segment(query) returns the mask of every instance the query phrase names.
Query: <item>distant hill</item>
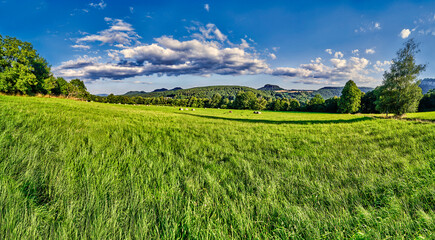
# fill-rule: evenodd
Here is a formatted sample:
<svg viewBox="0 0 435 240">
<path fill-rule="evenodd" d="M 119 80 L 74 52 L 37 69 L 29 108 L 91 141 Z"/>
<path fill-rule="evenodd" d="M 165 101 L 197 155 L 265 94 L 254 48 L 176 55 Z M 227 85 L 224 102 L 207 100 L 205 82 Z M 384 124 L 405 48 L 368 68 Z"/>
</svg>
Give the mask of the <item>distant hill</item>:
<svg viewBox="0 0 435 240">
<path fill-rule="evenodd" d="M 287 90 L 277 85 L 267 84 L 263 87 L 258 89 L 242 86 L 217 86 L 199 87 L 187 89 L 183 89 L 178 87 L 170 90 L 165 88 L 157 89 L 151 92 L 137 91 L 130 91 L 123 95 L 130 96 L 155 97 L 168 97 L 181 99 L 193 97 L 202 98 L 211 98 L 215 93 L 219 93 L 222 97 L 226 97 L 230 99 L 235 99 L 235 97 L 239 91 L 252 91 L 258 96 L 270 98 L 294 98 L 300 101 L 304 102 L 319 94 L 325 99 L 331 98 L 335 96 L 341 96 L 342 87 L 324 87 L 317 90 L 299 90 L 295 89 Z M 373 90 L 373 88 L 365 87 L 360 87 L 360 91 L 367 92 Z"/>
<path fill-rule="evenodd" d="M 435 89 L 435 79 L 433 78 L 426 78 L 421 81 L 420 85 L 419 85 L 422 90 L 423 94 L 427 93 L 429 90 L 434 89 Z"/>
<path fill-rule="evenodd" d="M 284 89 L 277 85 L 267 84 L 262 87 L 257 89 L 260 90 L 267 91 L 271 91 L 284 90 Z"/>
<path fill-rule="evenodd" d="M 160 88 L 162 89 L 156 89 L 152 92 L 161 92 L 168 91 L 168 89 L 164 88 Z"/>
<path fill-rule="evenodd" d="M 126 93 L 125 95 L 128 96 L 156 97 L 169 97 L 176 98 L 180 99 L 193 97 L 202 98 L 211 98 L 215 93 L 219 93 L 222 97 L 226 97 L 230 99 L 235 99 L 235 97 L 239 91 L 250 91 L 254 92 L 257 96 L 268 97 L 274 97 L 274 93 L 271 91 L 266 91 L 258 90 L 253 88 L 242 86 L 209 86 L 207 87 L 199 87 L 187 89 L 170 90 L 166 90 L 158 89 L 152 92 L 131 91 Z"/>
<path fill-rule="evenodd" d="M 323 87 L 318 90 L 313 92 L 314 96 L 315 94 L 319 94 L 325 99 L 331 98 L 335 96 L 340 97 L 343 89 L 343 87 Z M 373 88 L 367 87 L 359 87 L 359 88 L 362 92 L 366 93 L 373 90 Z"/>
</svg>

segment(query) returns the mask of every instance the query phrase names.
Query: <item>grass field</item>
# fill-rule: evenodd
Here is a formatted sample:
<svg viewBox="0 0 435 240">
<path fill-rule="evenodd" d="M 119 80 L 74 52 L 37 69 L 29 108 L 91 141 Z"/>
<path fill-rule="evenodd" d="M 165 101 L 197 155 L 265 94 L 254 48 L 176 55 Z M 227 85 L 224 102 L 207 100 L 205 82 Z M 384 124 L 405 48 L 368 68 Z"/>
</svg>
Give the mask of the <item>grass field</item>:
<svg viewBox="0 0 435 240">
<path fill-rule="evenodd" d="M 115 105 L 74 101 L 64 99 L 0 96 L 0 239 L 225 239 L 231 238 L 258 239 L 435 239 L 435 127 L 434 123 L 374 118 L 358 115 L 275 112 L 265 112 L 256 116 L 252 111 L 213 109 L 197 109 L 193 111 L 181 111 L 173 107 Z M 434 113 L 422 113 L 418 117 L 434 118 Z"/>
</svg>

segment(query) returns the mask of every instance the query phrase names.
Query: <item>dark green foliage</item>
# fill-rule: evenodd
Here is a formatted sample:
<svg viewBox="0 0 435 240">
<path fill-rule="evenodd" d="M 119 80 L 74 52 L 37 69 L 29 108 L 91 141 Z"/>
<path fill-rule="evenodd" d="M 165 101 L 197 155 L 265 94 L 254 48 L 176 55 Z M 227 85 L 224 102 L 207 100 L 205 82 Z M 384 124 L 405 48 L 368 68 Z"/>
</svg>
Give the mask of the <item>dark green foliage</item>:
<svg viewBox="0 0 435 240">
<path fill-rule="evenodd" d="M 308 103 L 306 107 L 306 110 L 312 112 L 324 112 L 325 110 L 325 101 L 321 95 L 320 94 L 316 94 Z"/>
<path fill-rule="evenodd" d="M 31 94 L 40 93 L 44 94 L 48 91 L 44 88 L 45 82 L 53 82 L 51 75 L 50 68 L 47 63 L 46 60 L 39 56 L 36 51 L 30 43 L 21 41 L 15 38 L 0 35 L 0 92 L 12 94 Z M 48 88 L 53 84 L 47 84 Z"/>
<path fill-rule="evenodd" d="M 338 103 L 340 98 L 335 96 L 335 97 L 325 100 L 325 112 L 333 113 L 337 113 L 338 111 Z"/>
<path fill-rule="evenodd" d="M 418 111 L 423 112 L 431 111 L 435 111 L 435 89 L 432 89 L 427 92 L 420 101 L 418 109 Z"/>
<path fill-rule="evenodd" d="M 222 96 L 218 93 L 217 93 L 213 94 L 213 95 L 210 101 L 210 107 L 216 108 L 220 106 L 222 100 Z"/>
<path fill-rule="evenodd" d="M 361 101 L 361 112 L 364 113 L 378 113 L 380 112 L 376 109 L 376 105 L 375 103 L 377 99 L 377 94 L 378 88 L 375 89 L 375 90 L 368 92 L 362 96 Z"/>
<path fill-rule="evenodd" d="M 426 66 L 421 64 L 417 65 L 415 62 L 415 54 L 419 52 L 418 46 L 412 38 L 404 44 L 404 48 L 400 49 L 397 53 L 397 57 L 394 59 L 389 71 L 385 72 L 382 86 L 380 86 L 376 103 L 378 110 L 383 113 L 393 113 L 397 115 L 402 115 L 409 112 L 416 112 L 419 102 L 422 97 L 422 91 L 417 80 L 417 76 L 423 71 L 425 70 Z"/>
<path fill-rule="evenodd" d="M 342 91 L 342 93 L 338 103 L 338 106 L 339 112 L 344 113 L 353 113 L 357 112 L 360 108 L 361 104 L 361 98 L 362 92 L 358 88 L 355 83 L 351 80 L 349 80 L 346 84 Z"/>
<path fill-rule="evenodd" d="M 206 98 L 211 99 L 214 94 L 218 94 L 229 99 L 230 100 L 234 100 L 238 92 L 242 91 L 247 92 L 253 92 L 256 96 L 260 96 L 266 98 L 273 97 L 274 95 L 272 91 L 263 91 L 248 87 L 238 86 L 210 86 L 206 87 L 199 87 L 187 89 L 174 90 L 155 92 L 145 93 L 147 92 L 128 92 L 124 95 L 129 96 L 156 97 L 161 97 L 159 96 L 168 97 L 179 99 L 183 99 L 192 97 L 201 98 Z"/>
<path fill-rule="evenodd" d="M 234 99 L 233 107 L 237 109 L 246 109 L 259 110 L 255 108 L 258 100 L 256 95 L 252 92 L 246 92 L 240 91 L 237 95 L 235 101 Z"/>
</svg>

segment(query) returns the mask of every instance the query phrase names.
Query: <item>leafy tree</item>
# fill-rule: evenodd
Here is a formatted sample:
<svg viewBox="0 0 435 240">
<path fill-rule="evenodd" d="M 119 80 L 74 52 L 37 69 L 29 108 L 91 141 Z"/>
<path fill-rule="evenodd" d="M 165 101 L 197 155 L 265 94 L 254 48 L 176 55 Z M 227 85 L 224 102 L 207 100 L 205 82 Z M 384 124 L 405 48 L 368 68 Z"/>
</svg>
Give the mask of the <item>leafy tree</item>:
<svg viewBox="0 0 435 240">
<path fill-rule="evenodd" d="M 380 112 L 376 109 L 376 105 L 375 103 L 377 99 L 377 94 L 378 88 L 375 89 L 364 94 L 363 95 L 361 99 L 361 112 L 364 113 L 378 113 Z"/>
<path fill-rule="evenodd" d="M 219 106 L 222 99 L 222 98 L 221 94 L 217 93 L 213 94 L 213 95 L 210 102 L 210 106 L 213 107 L 217 107 Z"/>
<path fill-rule="evenodd" d="M 298 100 L 296 99 L 290 99 L 289 102 L 289 106 L 288 110 L 291 111 L 295 111 L 299 110 L 300 106 L 300 104 Z"/>
<path fill-rule="evenodd" d="M 15 38 L 9 37 L 8 36 L 4 37 L 0 35 L 0 92 L 11 93 L 33 94 L 36 93 L 48 93 L 43 86 L 52 87 L 52 79 L 46 80 L 52 76 L 50 69 L 46 60 L 39 56 L 36 51 L 30 43 L 21 41 Z"/>
<path fill-rule="evenodd" d="M 78 79 L 72 79 L 67 86 L 68 96 L 73 97 L 85 99 L 88 98 L 89 94 L 85 85 L 84 82 Z M 61 78 L 59 81 L 62 82 Z"/>
<path fill-rule="evenodd" d="M 308 111 L 319 112 L 323 112 L 325 107 L 325 101 L 321 95 L 320 94 L 316 94 L 312 99 L 310 99 L 307 105 L 307 109 Z"/>
<path fill-rule="evenodd" d="M 339 112 L 344 113 L 354 113 L 358 111 L 361 105 L 361 98 L 362 92 L 352 80 L 349 80 L 345 85 L 342 91 L 342 94 L 338 102 L 338 108 Z"/>
<path fill-rule="evenodd" d="M 435 111 L 435 89 L 432 89 L 424 95 L 419 104 L 418 110 L 422 112 L 429 111 Z"/>
<path fill-rule="evenodd" d="M 334 98 L 330 98 L 326 100 L 325 101 L 325 111 L 331 113 L 337 113 L 338 111 L 338 103 L 340 98 L 339 98 L 336 96 L 332 97 Z"/>
<path fill-rule="evenodd" d="M 257 99 L 256 95 L 252 92 L 247 92 L 240 91 L 237 95 L 235 101 L 234 99 L 233 107 L 237 108 L 238 109 L 253 109 L 257 101 Z"/>
<path fill-rule="evenodd" d="M 419 81 L 416 81 L 419 74 L 426 69 L 426 65 L 421 64 L 417 65 L 415 61 L 415 54 L 419 52 L 418 44 L 415 43 L 413 39 L 411 39 L 404 43 L 404 47 L 397 52 L 397 57 L 393 61 L 390 67 L 390 70 L 384 73 L 382 86 L 380 86 L 376 103 L 377 109 L 381 112 L 388 114 L 389 113 L 393 113 L 400 116 L 408 112 L 416 112 L 419 102 L 422 97 L 422 91 L 419 87 Z"/>
</svg>

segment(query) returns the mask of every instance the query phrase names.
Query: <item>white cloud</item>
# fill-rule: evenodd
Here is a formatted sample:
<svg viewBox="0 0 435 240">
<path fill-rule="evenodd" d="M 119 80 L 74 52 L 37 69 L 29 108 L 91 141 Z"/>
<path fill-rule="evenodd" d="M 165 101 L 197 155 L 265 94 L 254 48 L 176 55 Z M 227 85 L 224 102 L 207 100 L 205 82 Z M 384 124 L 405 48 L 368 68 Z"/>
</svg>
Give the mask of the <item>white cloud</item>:
<svg viewBox="0 0 435 240">
<path fill-rule="evenodd" d="M 359 54 L 359 49 L 354 49 L 353 51 L 352 49 L 352 54 L 356 55 L 357 57 Z"/>
<path fill-rule="evenodd" d="M 370 49 L 366 49 L 365 52 L 367 54 L 374 54 L 375 52 L 376 51 L 372 48 Z"/>
<path fill-rule="evenodd" d="M 52 69 L 56 74 L 66 78 L 80 78 L 87 81 L 92 81 L 100 79 L 121 80 L 133 77 L 153 75 L 162 76 L 196 75 L 201 76 L 209 76 L 213 74 L 230 75 L 266 74 L 294 79 L 295 82 L 310 84 L 342 84 L 350 78 L 359 84 L 372 83 L 377 81 L 369 74 L 376 74 L 385 66 L 386 62 L 372 64 L 366 59 L 355 56 L 344 58 L 343 52 L 330 49 L 324 50 L 331 55 L 326 61 L 319 57 L 305 64 L 301 64 L 297 67 L 286 67 L 270 68 L 264 58 L 276 59 L 276 55 L 267 50 L 259 52 L 243 38 L 239 44 L 232 43 L 215 25 L 210 23 L 205 26 L 199 24 L 189 31 L 198 31 L 188 38 L 175 39 L 171 36 L 163 36 L 156 38 L 150 43 L 141 43 L 138 36 L 131 25 L 119 19 L 105 18 L 109 25 L 108 29 L 101 31 L 96 34 L 86 34 L 76 42 L 88 42 L 97 41 L 103 44 L 109 43 L 112 48 L 104 50 L 107 54 L 104 58 L 83 56 L 76 59 L 64 62 Z M 80 48 L 78 43 L 76 49 L 87 48 L 85 44 Z M 360 50 L 356 49 L 351 52 L 356 55 Z M 279 48 L 273 48 L 274 52 Z"/>
<path fill-rule="evenodd" d="M 373 66 L 374 70 L 377 72 L 383 72 L 387 69 L 384 68 L 387 67 L 391 65 L 392 61 L 376 61 L 376 62 Z"/>
<path fill-rule="evenodd" d="M 77 39 L 76 43 L 87 42 L 100 42 L 103 44 L 109 43 L 107 44 L 121 43 L 119 44 L 129 45 L 133 42 L 136 42 L 140 37 L 134 30 L 130 24 L 126 23 L 123 20 L 117 19 L 106 18 L 104 20 L 110 24 L 110 28 L 102 31 L 98 32 L 98 34 L 88 35 L 81 38 Z"/>
<path fill-rule="evenodd" d="M 375 22 L 374 27 L 374 29 L 380 30 L 381 28 L 381 26 L 379 22 Z"/>
<path fill-rule="evenodd" d="M 354 30 L 355 33 L 359 33 L 372 32 L 381 30 L 381 24 L 378 22 L 370 22 L 372 23 L 364 24 L 358 28 Z"/>
<path fill-rule="evenodd" d="M 408 38 L 411 33 L 412 32 L 408 29 L 404 29 L 400 32 L 399 36 L 403 39 L 404 39 Z"/>
<path fill-rule="evenodd" d="M 267 73 L 277 76 L 282 76 L 295 79 L 294 83 L 317 84 L 322 84 L 333 85 L 342 84 L 347 80 L 351 79 L 360 84 L 372 83 L 377 81 L 372 77 L 368 76 L 369 72 L 369 61 L 364 58 L 352 57 L 348 59 L 331 58 L 330 61 L 332 65 L 329 66 L 323 63 L 323 61 L 320 57 L 308 64 L 302 64 L 297 68 L 281 67 L 274 69 L 270 69 Z"/>
<path fill-rule="evenodd" d="M 108 55 L 114 62 L 109 62 L 103 63 L 99 59 L 84 57 L 78 59 L 65 62 L 55 69 L 55 73 L 68 78 L 77 77 L 89 80 L 96 80 L 101 78 L 118 79 L 122 79 L 136 76 L 151 75 L 155 74 L 160 75 L 175 76 L 188 74 L 204 76 L 214 74 L 227 75 L 258 74 L 264 72 L 269 68 L 265 60 L 259 58 L 253 49 L 244 40 L 240 45 L 229 43 L 225 44 L 221 41 L 228 38 L 221 34 L 218 28 L 213 24 L 207 24 L 207 28 L 198 28 L 201 33 L 197 39 L 187 40 L 181 41 L 168 36 L 163 36 L 155 39 L 155 43 L 132 46 L 127 46 L 124 44 L 117 44 L 118 49 L 114 49 L 108 50 Z M 131 30 L 131 25 L 119 24 L 121 25 L 112 26 L 111 29 L 120 27 L 123 30 Z M 99 34 L 94 36 L 103 36 L 106 34 Z M 269 56 L 273 58 L 274 54 Z"/>
<path fill-rule="evenodd" d="M 73 45 L 70 47 L 77 49 L 83 50 L 87 50 L 90 49 L 90 46 L 85 45 L 81 45 L 77 44 L 78 45 Z"/>
<path fill-rule="evenodd" d="M 210 23 L 205 26 L 199 26 L 198 30 L 201 32 L 193 34 L 193 37 L 196 38 L 204 40 L 209 39 L 216 39 L 222 42 L 226 40 L 227 40 L 227 36 L 220 31 L 214 24 Z M 195 28 L 194 28 L 195 30 L 197 29 Z"/>
<path fill-rule="evenodd" d="M 205 4 L 204 7 L 204 8 L 208 13 L 210 9 L 210 8 L 209 4 Z"/>
<path fill-rule="evenodd" d="M 134 7 L 129 7 L 130 12 L 133 14 L 134 12 Z"/>
<path fill-rule="evenodd" d="M 341 52 L 340 51 L 336 52 L 335 51 L 335 55 L 334 53 L 335 58 L 341 58 L 345 55 Z"/>
<path fill-rule="evenodd" d="M 89 4 L 90 6 L 96 8 L 103 9 L 108 5 L 102 0 L 98 3 L 91 3 Z"/>
</svg>

